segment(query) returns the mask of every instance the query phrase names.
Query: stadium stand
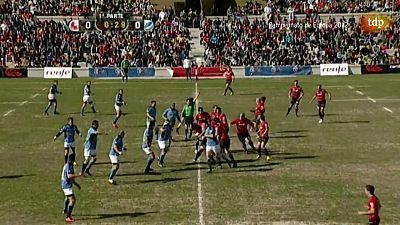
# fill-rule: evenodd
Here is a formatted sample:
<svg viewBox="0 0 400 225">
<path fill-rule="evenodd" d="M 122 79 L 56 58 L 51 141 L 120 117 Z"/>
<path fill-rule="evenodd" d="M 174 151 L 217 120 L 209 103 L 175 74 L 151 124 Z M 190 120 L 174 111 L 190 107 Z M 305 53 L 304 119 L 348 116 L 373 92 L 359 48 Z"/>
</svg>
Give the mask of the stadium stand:
<svg viewBox="0 0 400 225">
<path fill-rule="evenodd" d="M 204 61 L 207 66 L 214 66 L 224 63 L 236 66 L 286 65 L 314 65 L 324 63 L 335 63 L 346 62 L 350 64 L 400 63 L 399 41 L 400 36 L 398 20 L 388 31 L 377 33 L 363 33 L 360 28 L 359 21 L 354 18 L 347 19 L 343 18 L 339 19 L 331 18 L 323 22 L 319 17 L 290 20 L 278 15 L 271 16 L 267 19 L 255 19 L 251 21 L 247 18 L 242 19 L 236 18 L 211 20 L 207 19 L 202 22 L 202 30 L 200 42 L 205 46 Z"/>
</svg>

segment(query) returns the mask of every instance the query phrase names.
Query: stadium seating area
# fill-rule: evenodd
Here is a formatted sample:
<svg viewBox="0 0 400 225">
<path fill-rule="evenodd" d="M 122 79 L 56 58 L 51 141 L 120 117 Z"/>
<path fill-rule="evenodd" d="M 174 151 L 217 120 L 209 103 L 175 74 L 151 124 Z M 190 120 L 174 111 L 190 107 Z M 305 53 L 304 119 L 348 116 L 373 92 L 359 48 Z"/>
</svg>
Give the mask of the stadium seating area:
<svg viewBox="0 0 400 225">
<path fill-rule="evenodd" d="M 311 65 L 323 63 L 336 63 L 345 62 L 355 64 L 400 63 L 400 53 L 399 48 L 400 32 L 398 28 L 400 23 L 398 21 L 389 31 L 373 34 L 365 34 L 361 32 L 358 22 L 354 19 L 336 21 L 332 19 L 324 22 L 324 26 L 319 26 L 321 20 L 309 18 L 290 22 L 280 16 L 272 16 L 268 21 L 264 19 L 257 19 L 252 22 L 248 19 L 220 20 L 207 20 L 202 23 L 201 43 L 205 46 L 204 60 L 207 66 L 218 65 L 224 63 L 236 66 L 261 65 Z M 270 24 L 284 24 L 286 26 L 270 27 Z M 309 27 L 314 23 L 316 27 Z"/>
<path fill-rule="evenodd" d="M 132 66 L 174 66 L 182 64 L 182 59 L 188 55 L 190 50 L 189 39 L 189 32 L 177 18 L 173 10 L 164 9 L 162 13 L 158 13 L 153 15 L 155 22 L 156 20 L 154 32 L 143 33 L 133 32 L 105 32 L 101 33 L 97 31 L 89 33 L 71 33 L 68 29 L 63 21 L 47 21 L 33 20 L 33 16 L 29 12 L 8 14 L 4 13 L 0 18 L 0 57 L 1 65 L 11 62 L 18 67 L 69 66 L 76 66 L 78 62 L 86 62 L 94 66 L 110 66 L 119 65 L 119 62 L 126 56 L 131 59 Z"/>
</svg>

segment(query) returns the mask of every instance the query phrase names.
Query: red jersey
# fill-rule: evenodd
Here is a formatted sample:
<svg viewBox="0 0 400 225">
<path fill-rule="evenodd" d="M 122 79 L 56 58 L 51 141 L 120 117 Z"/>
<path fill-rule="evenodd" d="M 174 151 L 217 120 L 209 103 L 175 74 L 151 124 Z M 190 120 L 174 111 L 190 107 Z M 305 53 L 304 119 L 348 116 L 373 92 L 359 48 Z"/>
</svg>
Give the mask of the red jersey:
<svg viewBox="0 0 400 225">
<path fill-rule="evenodd" d="M 322 90 L 317 90 L 315 94 L 317 101 L 320 102 L 326 101 L 326 95 L 327 91 L 324 89 L 320 89 Z"/>
<path fill-rule="evenodd" d="M 219 124 L 221 131 L 221 141 L 228 141 L 230 139 L 229 134 L 229 125 L 226 123 L 227 124 L 221 123 L 220 122 L 220 126 Z"/>
<path fill-rule="evenodd" d="M 227 123 L 227 118 L 225 114 L 223 113 L 220 114 L 216 116 L 219 116 L 217 117 L 219 120 L 220 121 L 226 121 Z"/>
<path fill-rule="evenodd" d="M 377 222 L 379 219 L 379 211 L 381 206 L 380 203 L 379 199 L 375 196 L 373 196 L 368 199 L 368 211 L 372 209 L 374 209 L 374 214 L 368 216 L 370 222 Z"/>
<path fill-rule="evenodd" d="M 254 125 L 249 119 L 245 118 L 243 120 L 239 119 L 235 119 L 235 120 L 231 122 L 231 125 L 236 125 L 237 132 L 238 136 L 244 135 L 248 135 L 248 128 L 249 124 L 253 129 L 254 127 Z"/>
<path fill-rule="evenodd" d="M 303 91 L 301 86 L 292 86 L 290 90 L 291 96 L 293 99 L 297 99 L 300 98 L 301 92 Z"/>
<path fill-rule="evenodd" d="M 210 115 L 206 112 L 202 112 L 202 113 L 197 114 L 195 118 L 196 123 L 200 124 L 205 123 L 211 120 L 211 119 Z"/>
<path fill-rule="evenodd" d="M 259 102 L 256 107 L 255 114 L 256 116 L 260 116 L 260 115 L 264 114 L 265 110 L 265 107 L 264 102 Z"/>
<path fill-rule="evenodd" d="M 215 111 L 211 112 L 210 115 L 209 113 L 211 120 L 218 119 L 218 115 L 217 112 L 213 112 Z"/>
<path fill-rule="evenodd" d="M 261 137 L 268 137 L 269 135 L 268 136 L 269 127 L 268 123 L 266 121 L 262 121 L 264 122 L 261 122 L 258 132 L 258 135 Z"/>
<path fill-rule="evenodd" d="M 223 75 L 224 75 L 225 79 L 228 81 L 232 81 L 234 75 L 232 71 L 225 71 Z"/>
<path fill-rule="evenodd" d="M 198 124 L 193 124 L 193 133 L 196 135 L 198 135 L 205 131 L 206 126 L 205 125 L 205 124 L 200 125 Z"/>
</svg>

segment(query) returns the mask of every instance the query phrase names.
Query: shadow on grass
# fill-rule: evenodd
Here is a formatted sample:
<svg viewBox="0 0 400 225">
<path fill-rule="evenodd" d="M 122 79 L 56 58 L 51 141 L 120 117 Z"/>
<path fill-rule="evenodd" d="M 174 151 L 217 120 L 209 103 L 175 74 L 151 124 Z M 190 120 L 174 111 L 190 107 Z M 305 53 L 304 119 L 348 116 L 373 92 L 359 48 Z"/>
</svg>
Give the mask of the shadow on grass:
<svg viewBox="0 0 400 225">
<path fill-rule="evenodd" d="M 243 93 L 237 94 L 235 95 L 244 96 L 248 96 L 257 95 L 261 95 L 264 93 L 257 92 L 255 93 Z"/>
<path fill-rule="evenodd" d="M 279 165 L 282 163 L 280 162 L 274 162 L 270 163 L 263 164 L 249 165 L 245 165 L 243 166 L 239 165 L 238 168 L 257 168 L 269 166 Z"/>
<path fill-rule="evenodd" d="M 270 151 L 270 154 L 273 155 L 279 156 L 292 155 L 296 155 L 300 153 L 290 152 L 278 152 Z"/>
<path fill-rule="evenodd" d="M 161 175 L 161 173 L 157 172 L 153 171 L 155 172 L 146 173 L 146 175 L 144 172 L 132 173 L 117 174 L 116 176 L 122 177 L 125 176 L 134 176 L 149 175 Z"/>
<path fill-rule="evenodd" d="M 288 160 L 293 159 L 311 159 L 319 157 L 317 156 L 286 156 L 288 157 L 284 157 L 282 158 Z"/>
<path fill-rule="evenodd" d="M 95 165 L 111 165 L 111 162 L 107 161 L 108 162 L 96 162 Z M 134 161 L 124 161 L 120 162 L 120 164 L 131 164 L 136 162 Z"/>
<path fill-rule="evenodd" d="M 357 120 L 353 121 L 328 121 L 324 123 L 331 124 L 344 124 L 359 123 L 370 123 L 370 121 Z"/>
<path fill-rule="evenodd" d="M 302 117 L 319 117 L 318 113 L 314 114 L 302 114 L 298 116 Z M 326 112 L 325 116 L 336 116 L 340 115 L 343 116 L 344 114 L 327 113 Z"/>
<path fill-rule="evenodd" d="M 29 174 L 27 175 L 12 175 L 4 176 L 0 176 L 0 179 L 14 179 L 30 176 L 36 176 L 33 174 Z"/>
<path fill-rule="evenodd" d="M 117 213 L 103 214 L 99 214 L 85 215 L 87 214 L 80 215 L 76 215 L 83 218 L 78 218 L 78 220 L 94 220 L 105 219 L 123 217 L 127 217 L 134 218 L 140 216 L 145 216 L 143 215 L 158 213 L 158 211 L 154 211 L 150 212 L 143 212 L 125 213 Z"/>
<path fill-rule="evenodd" d="M 161 179 L 154 179 L 146 180 L 142 180 L 136 181 L 139 183 L 166 183 L 177 181 L 183 180 L 185 179 L 189 179 L 187 178 L 165 178 Z"/>
<path fill-rule="evenodd" d="M 271 138 L 283 138 L 281 139 L 290 138 L 303 138 L 308 136 L 305 135 L 286 135 L 282 136 L 275 136 Z"/>
<path fill-rule="evenodd" d="M 187 167 L 175 169 L 172 169 L 168 172 L 175 172 L 190 171 L 194 171 L 199 169 L 202 170 L 208 169 L 204 167 L 200 167 L 200 168 L 196 166 L 197 167 Z"/>
<path fill-rule="evenodd" d="M 284 130 L 286 131 L 281 131 L 275 133 L 297 133 L 306 132 L 309 130 Z"/>
</svg>

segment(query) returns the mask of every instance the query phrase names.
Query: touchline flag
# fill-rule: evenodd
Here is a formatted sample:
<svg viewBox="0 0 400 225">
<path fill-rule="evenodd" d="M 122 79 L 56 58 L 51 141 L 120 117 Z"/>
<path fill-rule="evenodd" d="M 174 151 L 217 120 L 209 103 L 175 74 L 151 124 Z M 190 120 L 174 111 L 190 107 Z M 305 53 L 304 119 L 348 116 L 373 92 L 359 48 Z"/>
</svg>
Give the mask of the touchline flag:
<svg viewBox="0 0 400 225">
<path fill-rule="evenodd" d="M 73 20 L 69 22 L 69 29 L 73 32 L 78 32 L 79 30 L 79 20 Z"/>
</svg>

